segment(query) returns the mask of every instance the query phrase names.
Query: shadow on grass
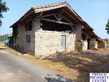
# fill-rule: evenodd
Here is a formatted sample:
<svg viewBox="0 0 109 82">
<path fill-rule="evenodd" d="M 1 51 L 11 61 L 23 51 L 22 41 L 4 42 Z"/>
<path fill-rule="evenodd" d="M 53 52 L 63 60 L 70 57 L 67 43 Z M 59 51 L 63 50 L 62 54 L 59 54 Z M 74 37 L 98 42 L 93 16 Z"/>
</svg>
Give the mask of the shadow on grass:
<svg viewBox="0 0 109 82">
<path fill-rule="evenodd" d="M 72 69 L 78 70 L 79 75 L 75 77 L 78 78 L 74 81 L 79 82 L 89 82 L 89 74 L 92 73 L 108 73 L 109 71 L 109 54 L 105 54 L 105 55 L 92 52 L 81 52 L 76 54 L 72 53 L 65 54 L 63 53 L 59 53 L 55 55 L 51 55 L 43 59 L 46 60 L 50 60 L 54 62 L 61 62 L 67 66 L 68 67 Z M 72 77 L 73 79 L 73 76 Z"/>
</svg>

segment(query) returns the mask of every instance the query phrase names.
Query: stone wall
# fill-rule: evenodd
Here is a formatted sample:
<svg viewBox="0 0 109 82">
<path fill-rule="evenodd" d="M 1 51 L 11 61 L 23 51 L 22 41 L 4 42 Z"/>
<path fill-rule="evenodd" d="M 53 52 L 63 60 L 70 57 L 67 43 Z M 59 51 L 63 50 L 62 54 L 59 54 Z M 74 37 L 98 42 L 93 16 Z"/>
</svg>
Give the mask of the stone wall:
<svg viewBox="0 0 109 82">
<path fill-rule="evenodd" d="M 35 34 L 33 30 L 31 31 L 29 31 L 25 32 L 24 40 L 25 38 L 24 43 L 24 52 L 26 52 L 34 54 L 35 52 L 35 44 L 34 46 L 35 42 Z M 26 35 L 30 35 L 30 43 L 28 42 L 26 42 Z"/>
<path fill-rule="evenodd" d="M 67 33 L 66 36 L 66 51 L 68 51 L 68 52 L 73 50 L 74 51 L 75 51 L 75 47 L 76 39 L 76 34 L 74 33 L 71 34 Z"/>
<path fill-rule="evenodd" d="M 38 19 L 34 19 L 32 22 L 32 27 L 33 27 L 31 31 L 26 31 L 25 34 L 25 38 L 24 36 L 25 40 L 25 46 L 24 44 L 25 47 L 24 48 L 25 52 L 29 52 L 33 54 L 37 53 L 36 52 L 36 44 L 35 46 L 36 41 L 35 43 L 37 36 L 36 38 L 35 33 L 39 30 L 40 31 L 41 30 L 40 26 L 41 26 L 40 20 Z M 30 43 L 27 43 L 26 40 L 26 35 L 30 35 L 30 41 L 31 39 Z"/>
<path fill-rule="evenodd" d="M 80 41 L 76 41 L 75 48 L 76 51 L 82 51 L 82 42 Z"/>
<path fill-rule="evenodd" d="M 82 41 L 82 51 L 84 51 L 88 49 L 88 42 L 86 41 Z"/>
<path fill-rule="evenodd" d="M 26 28 L 24 24 L 23 25 L 19 24 L 18 24 L 17 28 L 18 34 L 16 38 L 16 42 L 14 43 L 17 50 L 27 52 L 31 52 L 29 53 L 35 54 L 35 31 L 39 29 L 37 25 L 37 23 L 40 23 L 36 20 L 33 20 L 32 23 L 32 27 L 33 27 L 31 31 L 26 31 L 26 29 L 24 28 Z M 27 42 L 26 39 L 26 35 L 30 35 L 30 42 Z"/>
<path fill-rule="evenodd" d="M 102 48 L 106 49 L 107 44 L 106 43 L 104 40 L 100 40 L 102 41 L 98 41 L 98 48 Z"/>
<path fill-rule="evenodd" d="M 24 51 L 24 34 L 25 30 L 23 26 L 20 24 L 18 24 L 17 27 L 17 35 L 14 45 L 15 48 L 20 51 Z"/>
<path fill-rule="evenodd" d="M 61 35 L 65 35 L 66 37 L 65 51 L 70 51 L 75 50 L 75 44 L 76 38 L 76 34 L 67 32 L 63 32 L 51 31 L 46 31 L 41 29 L 40 27 L 42 24 L 40 23 L 40 19 L 36 19 L 32 21 L 32 27 L 33 27 L 31 31 L 26 31 L 25 27 L 26 29 L 25 25 L 20 25 L 20 24 L 17 26 L 18 30 L 18 34 L 15 44 L 18 49 L 23 51 L 25 52 L 29 52 L 36 55 L 48 55 L 54 53 L 63 51 L 61 49 Z M 26 39 L 26 35 L 30 35 L 30 42 L 27 42 Z"/>
<path fill-rule="evenodd" d="M 36 53 L 34 54 L 39 55 L 47 55 L 58 52 L 61 52 L 61 35 L 66 35 L 66 50 L 64 51 L 70 51 L 75 50 L 75 46 L 76 34 L 71 34 L 63 32 L 59 32 L 49 31 L 38 31 L 40 32 L 36 32 L 35 37 L 36 37 L 35 40 L 35 47 Z"/>
<path fill-rule="evenodd" d="M 88 43 L 86 39 L 86 41 L 84 40 L 80 40 L 82 41 L 77 41 L 76 44 L 76 50 L 79 51 L 84 51 L 88 49 Z"/>
<path fill-rule="evenodd" d="M 98 46 L 98 41 L 97 43 L 96 38 L 91 38 L 90 41 L 89 45 L 89 49 L 95 49 L 96 48 L 97 50 Z"/>
</svg>

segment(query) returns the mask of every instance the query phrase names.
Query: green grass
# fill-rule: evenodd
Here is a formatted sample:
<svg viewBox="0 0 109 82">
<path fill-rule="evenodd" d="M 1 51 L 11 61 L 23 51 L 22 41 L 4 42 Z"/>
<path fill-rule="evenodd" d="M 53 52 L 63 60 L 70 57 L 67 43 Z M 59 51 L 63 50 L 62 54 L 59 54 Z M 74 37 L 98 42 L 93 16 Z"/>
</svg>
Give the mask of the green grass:
<svg viewBox="0 0 109 82">
<path fill-rule="evenodd" d="M 109 47 L 109 39 L 107 42 L 107 47 Z"/>
<path fill-rule="evenodd" d="M 107 47 L 109 47 L 109 43 L 108 42 Z"/>
<path fill-rule="evenodd" d="M 4 41 L 0 41 L 0 45 L 4 45 Z"/>
<path fill-rule="evenodd" d="M 35 57 L 35 59 L 41 59 L 39 57 Z"/>
</svg>

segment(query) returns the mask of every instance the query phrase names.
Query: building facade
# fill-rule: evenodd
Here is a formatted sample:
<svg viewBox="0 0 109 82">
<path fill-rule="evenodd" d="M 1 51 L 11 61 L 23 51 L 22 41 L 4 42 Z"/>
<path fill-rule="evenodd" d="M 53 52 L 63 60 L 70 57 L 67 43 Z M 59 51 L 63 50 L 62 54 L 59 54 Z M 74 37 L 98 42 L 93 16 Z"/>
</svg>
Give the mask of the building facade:
<svg viewBox="0 0 109 82">
<path fill-rule="evenodd" d="M 93 29 L 77 14 L 71 7 L 67 2 L 63 2 L 59 3 L 42 6 L 36 7 L 32 7 L 29 11 L 16 22 L 10 27 L 13 29 L 13 34 L 10 42 L 10 46 L 17 49 L 18 50 L 31 53 L 35 55 L 48 55 L 54 53 L 65 51 L 70 52 L 68 51 L 73 51 L 81 49 L 82 50 L 84 50 L 97 48 L 100 46 L 98 46 L 100 42 L 104 42 L 93 32 Z"/>
</svg>

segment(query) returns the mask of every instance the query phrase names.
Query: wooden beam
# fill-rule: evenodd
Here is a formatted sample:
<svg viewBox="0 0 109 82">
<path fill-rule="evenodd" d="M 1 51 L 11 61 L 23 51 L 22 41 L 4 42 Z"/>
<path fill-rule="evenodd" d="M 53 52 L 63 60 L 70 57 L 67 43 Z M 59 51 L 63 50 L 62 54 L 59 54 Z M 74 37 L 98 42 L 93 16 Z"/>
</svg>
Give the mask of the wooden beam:
<svg viewBox="0 0 109 82">
<path fill-rule="evenodd" d="M 63 19 L 63 17 L 62 17 L 58 19 L 60 20 L 59 21 Z"/>
<path fill-rule="evenodd" d="M 84 22 L 84 21 L 73 9 L 69 6 L 67 6 L 73 13 L 77 18 L 79 21 Z"/>
<path fill-rule="evenodd" d="M 55 15 L 54 15 L 57 20 L 60 21 L 58 17 Z"/>
<path fill-rule="evenodd" d="M 79 21 L 75 18 L 77 17 L 74 17 L 66 11 L 64 9 L 64 12 L 68 14 L 71 18 L 77 21 Z"/>
<path fill-rule="evenodd" d="M 45 18 L 41 18 L 41 20 L 48 21 L 48 22 L 52 22 L 60 24 L 69 25 L 71 26 L 73 24 L 69 23 L 60 21 L 49 19 Z"/>
<path fill-rule="evenodd" d="M 42 18 L 52 16 L 54 16 L 58 13 L 54 13 L 52 14 L 44 15 L 39 18 Z"/>
<path fill-rule="evenodd" d="M 63 17 L 64 19 L 69 22 L 73 25 L 75 24 L 72 22 L 64 16 Z"/>
<path fill-rule="evenodd" d="M 46 11 L 50 10 L 57 9 L 65 7 L 68 7 L 66 6 L 68 5 L 65 4 L 61 5 L 53 7 L 43 8 L 37 9 L 37 7 L 35 8 L 34 6 L 33 9 L 35 9 L 35 13 L 43 12 Z"/>
<path fill-rule="evenodd" d="M 76 32 L 72 25 L 71 26 L 72 30 L 75 32 Z"/>
<path fill-rule="evenodd" d="M 21 21 L 25 19 L 27 17 L 33 14 L 34 12 L 35 11 L 30 11 L 32 12 L 29 12 L 20 18 L 19 21 Z"/>
<path fill-rule="evenodd" d="M 59 11 L 58 18 L 62 18 L 61 17 L 64 11 L 63 9 L 65 9 L 64 7 L 61 11 L 60 13 Z"/>
</svg>

